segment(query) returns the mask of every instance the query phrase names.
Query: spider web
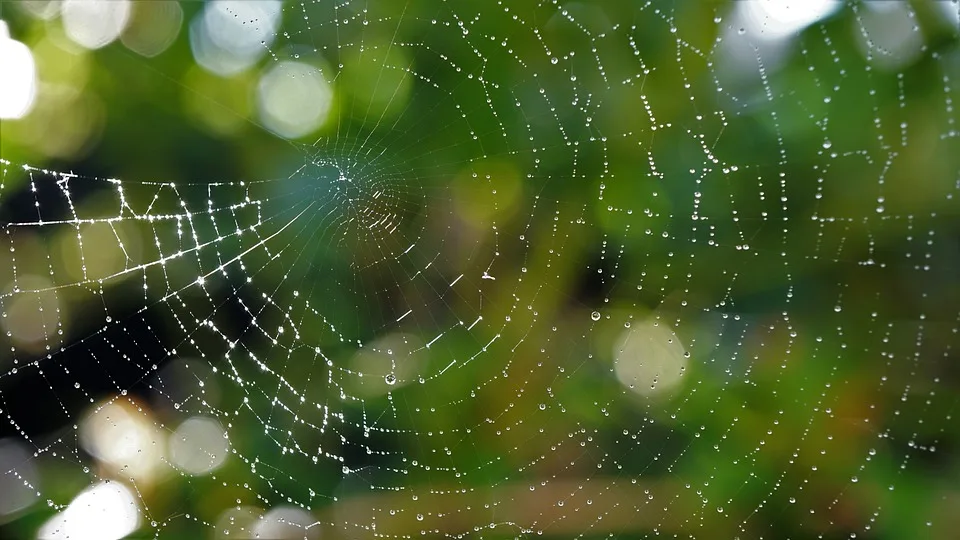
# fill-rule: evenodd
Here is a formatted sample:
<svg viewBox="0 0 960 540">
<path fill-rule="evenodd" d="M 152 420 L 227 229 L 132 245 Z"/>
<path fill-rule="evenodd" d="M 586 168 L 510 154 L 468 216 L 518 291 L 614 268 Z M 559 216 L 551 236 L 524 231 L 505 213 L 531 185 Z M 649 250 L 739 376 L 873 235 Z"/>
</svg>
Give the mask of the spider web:
<svg viewBox="0 0 960 540">
<path fill-rule="evenodd" d="M 66 516 L 79 488 L 113 480 L 131 490 L 141 529 L 158 537 L 308 537 L 619 536 L 760 537 L 790 530 L 799 537 L 949 537 L 951 447 L 956 441 L 957 252 L 956 52 L 955 7 L 846 5 L 806 29 L 774 41 L 767 24 L 745 24 L 748 7 L 649 3 L 287 2 L 275 40 L 264 44 L 267 66 L 297 58 L 313 62 L 333 88 L 366 88 L 339 101 L 342 112 L 316 142 L 289 144 L 296 165 L 274 178 L 173 181 L 102 178 L 0 160 L 3 243 L 9 244 L 0 303 L 6 336 L 0 364 L 0 401 L 6 432 L 34 452 L 3 472 L 19 488 Z M 136 423 L 147 435 L 120 440 L 127 453 L 96 449 L 83 425 L 99 421 L 105 430 Z M 900 43 L 884 39 L 892 21 L 909 21 Z M 136 471 L 147 453 L 160 462 L 150 476 Z M 61 481 L 22 472 L 33 467 L 58 471 Z M 65 517 L 45 534 L 66 534 Z M 164 497 L 157 478 L 181 495 Z"/>
</svg>

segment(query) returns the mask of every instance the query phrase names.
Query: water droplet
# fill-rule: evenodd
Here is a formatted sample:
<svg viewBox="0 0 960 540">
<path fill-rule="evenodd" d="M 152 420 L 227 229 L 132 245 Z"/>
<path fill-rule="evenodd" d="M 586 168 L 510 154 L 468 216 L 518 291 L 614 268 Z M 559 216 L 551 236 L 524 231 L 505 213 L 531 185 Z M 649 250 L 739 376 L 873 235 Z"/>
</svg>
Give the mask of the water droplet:
<svg viewBox="0 0 960 540">
<path fill-rule="evenodd" d="M 593 311 L 591 314 L 591 319 L 594 321 L 599 321 L 601 317 L 601 315 L 599 311 Z"/>
</svg>

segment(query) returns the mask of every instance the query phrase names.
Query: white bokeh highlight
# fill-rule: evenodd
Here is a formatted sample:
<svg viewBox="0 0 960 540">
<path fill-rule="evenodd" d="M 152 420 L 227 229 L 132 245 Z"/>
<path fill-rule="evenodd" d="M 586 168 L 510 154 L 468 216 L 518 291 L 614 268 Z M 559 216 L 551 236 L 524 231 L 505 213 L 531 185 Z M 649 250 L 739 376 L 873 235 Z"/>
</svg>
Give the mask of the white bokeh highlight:
<svg viewBox="0 0 960 540">
<path fill-rule="evenodd" d="M 80 442 L 84 449 L 110 470 L 122 470 L 125 475 L 144 481 L 150 480 L 156 476 L 162 463 L 165 438 L 164 433 L 157 429 L 149 416 L 129 405 L 119 401 L 106 404 L 90 413 L 80 425 Z"/>
<path fill-rule="evenodd" d="M 61 17 L 66 35 L 74 42 L 88 49 L 99 49 L 111 43 L 119 37 L 125 28 L 130 18 L 131 8 L 131 0 L 65 0 L 61 9 Z"/>
<path fill-rule="evenodd" d="M 260 121 L 270 130 L 285 138 L 298 138 L 311 133 L 319 128 L 329 116 L 333 98 L 333 90 L 319 69 L 309 64 L 295 61 L 283 61 L 270 68 L 261 78 L 258 87 L 257 103 Z"/>
<path fill-rule="evenodd" d="M 960 26 L 960 3 L 956 0 L 951 0 L 947 1 L 933 2 L 946 22 L 954 28 L 960 30 L 957 26 Z"/>
<path fill-rule="evenodd" d="M 779 40 L 795 36 L 808 27 L 826 18 L 842 6 L 842 2 L 835 0 L 749 0 L 736 3 L 737 8 L 741 11 L 744 23 L 744 33 L 751 36 L 769 40 Z"/>
<path fill-rule="evenodd" d="M 688 354 L 679 339 L 668 325 L 652 320 L 644 320 L 633 323 L 621 333 L 614 346 L 613 352 L 615 373 L 619 382 L 635 393 L 645 396 L 656 396 L 666 394 L 678 387 L 687 368 Z"/>
<path fill-rule="evenodd" d="M 81 492 L 68 506 L 64 511 L 56 515 L 43 525 L 38 534 L 40 540 L 116 540 L 124 537 L 135 531 L 140 525 L 140 511 L 136 496 L 126 485 L 116 481 L 109 481 L 94 485 Z"/>
<path fill-rule="evenodd" d="M 883 70 L 892 71 L 902 70 L 914 62 L 922 54 L 925 38 L 909 5 L 901 2 L 866 2 L 858 24 L 853 27 L 854 38 L 861 52 L 870 63 Z M 955 6 L 952 2 L 943 2 Z"/>
<path fill-rule="evenodd" d="M 212 472 L 224 463 L 229 449 L 228 441 L 222 428 L 216 420 L 206 417 L 194 417 L 188 419 L 181 424 L 169 438 L 170 458 L 175 466 L 186 473 L 194 475 L 202 475 Z"/>
<path fill-rule="evenodd" d="M 16 119 L 25 116 L 31 109 L 34 103 L 37 91 L 37 74 L 35 62 L 29 47 L 22 43 L 10 38 L 7 24 L 0 19 L 0 79 L 4 80 L 0 87 L 0 118 L 9 119 Z"/>
<path fill-rule="evenodd" d="M 229 76 L 245 71 L 263 57 L 274 39 L 280 24 L 282 2 L 278 0 L 213 0 L 205 5 L 203 11 L 192 20 L 190 27 L 190 41 L 192 50 L 197 63 L 205 69 L 220 76 Z"/>
<path fill-rule="evenodd" d="M 316 540 L 320 539 L 320 529 L 317 525 L 316 519 L 309 513 L 302 509 L 290 506 L 282 506 L 271 509 L 254 524 L 252 534 L 254 538 L 268 538 L 280 540 L 297 540 L 301 539 Z"/>
</svg>

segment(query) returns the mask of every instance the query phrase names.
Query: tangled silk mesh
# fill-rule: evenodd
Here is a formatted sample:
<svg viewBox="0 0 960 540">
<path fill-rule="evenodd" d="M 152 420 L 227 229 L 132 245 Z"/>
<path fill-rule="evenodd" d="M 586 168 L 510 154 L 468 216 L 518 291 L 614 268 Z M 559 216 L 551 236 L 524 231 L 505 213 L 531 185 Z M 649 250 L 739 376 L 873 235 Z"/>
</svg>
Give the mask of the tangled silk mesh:
<svg viewBox="0 0 960 540">
<path fill-rule="evenodd" d="M 81 488 L 109 480 L 127 487 L 147 536 L 362 538 L 579 536 L 775 537 L 784 529 L 804 537 L 948 537 L 957 494 L 942 466 L 957 439 L 958 173 L 956 6 L 899 6 L 910 25 L 893 44 L 883 10 L 863 3 L 843 6 L 828 19 L 778 41 L 743 22 L 743 6 L 660 2 L 315 1 L 286 3 L 264 62 L 312 61 L 332 87 L 358 77 L 356 65 L 374 65 L 376 76 L 316 142 L 291 144 L 297 167 L 274 178 L 201 177 L 187 181 L 95 177 L 0 161 L 3 263 L 0 406 L 7 434 L 34 451 L 4 473 L 55 511 L 64 510 Z M 90 421 L 108 430 L 136 424 L 143 433 L 105 461 L 85 442 Z M 159 457 L 150 480 L 135 467 L 146 454 Z M 24 467 L 57 471 L 42 482 L 21 475 Z M 45 429 L 24 429 L 24 420 L 39 417 Z"/>
</svg>

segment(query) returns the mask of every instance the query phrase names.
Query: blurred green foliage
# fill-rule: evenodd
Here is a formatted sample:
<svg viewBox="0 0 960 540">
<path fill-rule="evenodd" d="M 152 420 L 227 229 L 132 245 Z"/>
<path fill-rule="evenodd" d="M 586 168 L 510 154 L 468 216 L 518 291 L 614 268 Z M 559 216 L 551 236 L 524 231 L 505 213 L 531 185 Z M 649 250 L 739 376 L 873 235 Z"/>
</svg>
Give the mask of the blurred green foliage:
<svg viewBox="0 0 960 540">
<path fill-rule="evenodd" d="M 109 250 L 123 234 L 139 249 L 134 265 L 149 264 L 193 245 L 192 234 L 212 247 L 112 280 L 123 268 L 104 263 L 105 293 L 63 292 L 69 349 L 81 355 L 101 339 L 138 357 L 99 356 L 101 380 L 126 365 L 143 379 L 130 383 L 149 418 L 167 433 L 190 414 L 215 415 L 227 429 L 234 455 L 210 477 L 171 474 L 141 486 L 146 537 L 217 537 L 225 509 L 303 504 L 319 521 L 325 538 L 388 535 L 573 536 L 577 535 L 824 538 L 950 538 L 957 500 L 957 244 L 957 33 L 930 2 L 910 3 L 925 49 L 895 69 L 871 61 L 864 52 L 865 3 L 848 6 L 780 45 L 737 33 L 738 2 L 552 2 L 422 1 L 286 2 L 280 33 L 255 68 L 223 78 L 196 66 L 188 32 L 205 3 L 181 2 L 185 24 L 169 50 L 146 60 L 117 43 L 92 52 L 70 45 L 57 20 L 38 20 L 8 1 L 0 15 L 35 54 L 43 87 L 30 116 L 2 122 L 3 159 L 86 176 L 76 182 L 79 213 L 101 219 L 118 214 L 117 189 L 104 178 L 120 178 L 129 207 L 159 215 L 189 210 L 198 217 L 188 225 L 125 220 L 96 237 Z M 324 126 L 297 141 L 282 140 L 264 127 L 257 108 L 258 77 L 268 66 L 295 58 L 318 67 L 334 88 L 334 105 Z M 632 389 L 617 375 L 618 342 L 660 324 L 688 355 Z M 126 473 L 104 466 L 85 473 L 73 426 L 90 404 L 80 403 L 65 423 L 68 461 L 40 453 L 43 499 L 64 505 L 95 475 L 127 482 Z M 216 366 L 217 401 L 194 399 L 178 410 L 148 386 L 165 364 L 186 356 Z M 10 167 L 4 175 L 0 206 L 24 203 L 31 175 Z M 50 227 L 29 241 L 52 253 L 75 249 L 75 230 Z M 148 320 L 152 340 L 141 343 L 135 332 L 98 331 L 101 310 L 120 320 Z M 37 504 L 0 532 L 27 537 L 57 508 Z M 65 261 L 50 272 L 56 285 L 81 289 L 75 268 Z M 673 368 L 679 371 L 675 389 L 655 390 Z M 30 423 L 31 412 L 3 407 L 16 421 Z M 388 347 L 404 358 L 395 366 L 381 353 Z M 371 225 L 389 214 L 396 231 Z M 176 190 L 142 182 L 175 182 Z M 50 386 L 54 398 L 71 390 Z"/>
</svg>

